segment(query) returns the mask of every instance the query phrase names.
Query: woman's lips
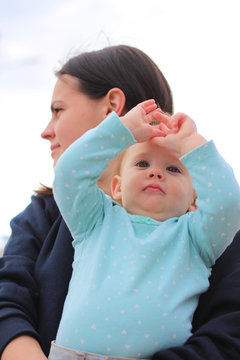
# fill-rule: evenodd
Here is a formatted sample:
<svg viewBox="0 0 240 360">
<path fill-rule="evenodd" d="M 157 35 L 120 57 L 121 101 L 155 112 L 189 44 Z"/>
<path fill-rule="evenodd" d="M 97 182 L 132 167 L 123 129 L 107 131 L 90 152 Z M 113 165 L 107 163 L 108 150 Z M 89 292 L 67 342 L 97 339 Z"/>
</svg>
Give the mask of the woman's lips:
<svg viewBox="0 0 240 360">
<path fill-rule="evenodd" d="M 51 145 L 51 149 L 50 147 L 51 151 L 51 155 L 53 155 L 56 150 L 60 148 L 60 145 L 56 144 L 58 145 Z"/>
</svg>

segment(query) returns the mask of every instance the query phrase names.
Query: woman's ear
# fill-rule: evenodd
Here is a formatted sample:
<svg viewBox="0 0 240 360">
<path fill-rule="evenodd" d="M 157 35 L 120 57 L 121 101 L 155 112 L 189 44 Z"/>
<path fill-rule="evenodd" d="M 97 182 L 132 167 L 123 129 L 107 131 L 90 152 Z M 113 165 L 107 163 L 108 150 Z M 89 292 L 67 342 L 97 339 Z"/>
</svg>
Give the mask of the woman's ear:
<svg viewBox="0 0 240 360">
<path fill-rule="evenodd" d="M 117 88 L 113 88 L 111 89 L 110 89 L 106 96 L 107 97 L 108 105 L 107 114 L 106 114 L 107 116 L 110 112 L 115 111 L 118 116 L 119 116 L 123 115 L 126 111 L 125 110 L 126 99 L 125 95 L 121 89 Z"/>
<path fill-rule="evenodd" d="M 121 190 L 121 177 L 119 175 L 115 175 L 112 180 L 111 184 L 111 188 L 112 198 L 117 201 L 121 202 L 122 195 Z"/>
</svg>

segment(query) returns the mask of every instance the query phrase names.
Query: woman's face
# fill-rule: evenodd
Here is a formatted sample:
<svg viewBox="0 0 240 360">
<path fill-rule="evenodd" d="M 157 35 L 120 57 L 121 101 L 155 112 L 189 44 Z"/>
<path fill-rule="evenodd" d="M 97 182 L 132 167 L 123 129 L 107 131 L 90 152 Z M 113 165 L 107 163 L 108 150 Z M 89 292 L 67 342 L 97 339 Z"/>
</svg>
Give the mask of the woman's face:
<svg viewBox="0 0 240 360">
<path fill-rule="evenodd" d="M 70 75 L 62 75 L 57 81 L 53 93 L 52 101 L 51 105 L 52 117 L 49 123 L 41 135 L 42 138 L 50 141 L 51 145 L 51 155 L 54 161 L 54 166 L 56 165 L 57 161 L 63 152 L 78 138 L 88 130 L 95 127 L 107 116 L 108 111 L 104 96 L 102 99 L 92 99 L 78 90 L 78 79 Z"/>
</svg>

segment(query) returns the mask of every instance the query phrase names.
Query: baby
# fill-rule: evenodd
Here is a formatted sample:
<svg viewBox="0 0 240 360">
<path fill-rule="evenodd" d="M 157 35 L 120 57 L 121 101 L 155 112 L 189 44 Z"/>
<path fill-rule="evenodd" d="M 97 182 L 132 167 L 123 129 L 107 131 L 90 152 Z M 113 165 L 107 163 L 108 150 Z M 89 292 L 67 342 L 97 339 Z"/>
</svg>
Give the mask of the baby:
<svg viewBox="0 0 240 360">
<path fill-rule="evenodd" d="M 62 359 L 69 354 L 92 353 L 114 357 L 149 358 L 155 351 L 184 343 L 191 334 L 191 321 L 200 294 L 207 290 L 211 267 L 231 241 L 240 224 L 240 191 L 231 168 L 219 154 L 213 142 L 207 142 L 197 131 L 195 123 L 188 116 L 180 113 L 170 117 L 162 113 L 153 100 L 148 100 L 136 106 L 120 119 L 113 111 L 100 125 L 86 133 L 69 147 L 59 159 L 55 168 L 54 197 L 74 239 L 73 244 L 75 252 L 72 276 L 56 340 L 51 349 L 49 359 Z M 123 152 L 119 173 L 112 179 L 112 198 L 105 194 L 97 185 L 98 180 L 107 168 L 110 161 Z M 153 119 L 160 120 L 160 125 L 151 126 Z"/>
</svg>

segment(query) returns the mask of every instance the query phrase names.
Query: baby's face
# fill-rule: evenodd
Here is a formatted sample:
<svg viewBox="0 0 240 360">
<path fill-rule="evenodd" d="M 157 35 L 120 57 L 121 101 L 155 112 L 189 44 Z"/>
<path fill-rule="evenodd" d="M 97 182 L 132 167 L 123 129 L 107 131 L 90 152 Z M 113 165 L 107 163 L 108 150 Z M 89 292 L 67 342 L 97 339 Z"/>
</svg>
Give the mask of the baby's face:
<svg viewBox="0 0 240 360">
<path fill-rule="evenodd" d="M 165 148 L 148 141 L 144 143 L 139 143 L 132 146 L 125 153 L 121 167 L 121 173 L 119 179 L 119 192 L 115 199 L 121 201 L 122 205 L 129 213 L 134 214 L 148 216 L 160 221 L 174 217 L 178 217 L 188 211 L 195 210 L 195 199 L 191 176 L 186 168 L 176 155 Z"/>
</svg>

